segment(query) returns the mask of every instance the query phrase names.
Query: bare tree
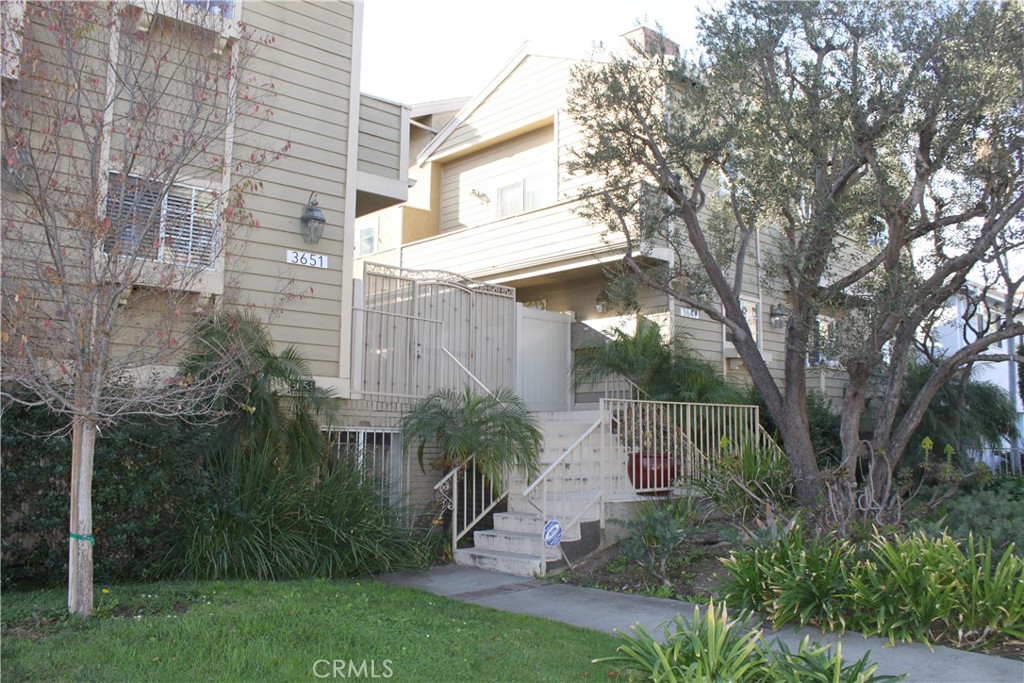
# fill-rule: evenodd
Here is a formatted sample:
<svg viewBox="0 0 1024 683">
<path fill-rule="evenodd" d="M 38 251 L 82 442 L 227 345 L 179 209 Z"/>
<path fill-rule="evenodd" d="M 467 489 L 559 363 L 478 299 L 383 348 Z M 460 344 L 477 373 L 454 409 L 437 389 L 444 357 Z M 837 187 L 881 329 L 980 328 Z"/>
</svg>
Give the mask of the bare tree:
<svg viewBox="0 0 1024 683">
<path fill-rule="evenodd" d="M 663 46 L 635 45 L 635 54 L 576 69 L 570 111 L 587 133 L 573 168 L 597 176 L 604 184 L 588 197 L 587 216 L 626 236 L 630 254 L 661 243 L 674 253 L 670 263 L 626 256 L 632 276 L 726 326 L 784 441 L 802 502 L 820 502 L 827 486 L 842 514 L 880 518 L 894 511 L 901 501 L 892 482 L 910 438 L 937 390 L 955 373 L 1004 340 L 1020 334 L 1024 189 L 1024 16 L 1020 3 L 735 2 L 700 18 L 703 57 L 697 64 L 668 56 Z M 821 346 L 820 315 L 836 319 L 826 341 L 848 376 L 841 426 L 843 466 L 824 479 L 815 460 L 808 425 L 806 372 L 808 353 Z M 998 311 L 957 352 L 935 357 L 936 370 L 902 415 L 897 409 L 908 367 L 931 321 L 958 295 L 979 302 L 999 292 Z M 762 283 L 787 309 L 783 377 L 773 377 L 737 301 L 759 244 L 764 248 Z M 861 424 L 870 401 L 873 427 L 864 435 Z M 980 290 L 967 287 L 970 278 L 984 283 Z"/>
<path fill-rule="evenodd" d="M 224 290 L 224 256 L 232 234 L 253 223 L 242 202 L 256 170 L 276 155 L 258 148 L 249 132 L 268 114 L 269 89 L 252 83 L 245 69 L 261 41 L 245 28 L 209 11 L 226 3 L 188 3 L 169 0 L 165 3 L 33 2 L 5 7 L 5 48 L 15 30 L 22 49 L 3 84 L 2 330 L 4 399 L 46 407 L 69 418 L 72 444 L 68 610 L 84 615 L 92 613 L 92 483 L 94 443 L 102 427 L 128 415 L 195 416 L 212 412 L 216 382 L 174 377 L 173 367 L 196 324 L 210 314 Z M 239 161 L 235 139 L 243 134 L 252 151 Z"/>
</svg>

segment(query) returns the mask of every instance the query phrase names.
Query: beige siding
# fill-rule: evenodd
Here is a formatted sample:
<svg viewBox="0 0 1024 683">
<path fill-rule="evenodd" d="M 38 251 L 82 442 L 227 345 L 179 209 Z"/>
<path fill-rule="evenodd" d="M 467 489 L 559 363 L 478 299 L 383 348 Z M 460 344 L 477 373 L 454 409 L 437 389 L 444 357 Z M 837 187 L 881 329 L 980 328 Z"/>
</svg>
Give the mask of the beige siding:
<svg viewBox="0 0 1024 683">
<path fill-rule="evenodd" d="M 572 61 L 561 58 L 529 56 L 520 63 L 490 95 L 472 111 L 465 121 L 461 122 L 435 152 L 435 156 L 444 156 L 456 151 L 464 150 L 496 137 L 507 135 L 522 128 L 526 124 L 551 117 L 564 101 Z"/>
<path fill-rule="evenodd" d="M 497 277 L 512 279 L 516 272 L 544 267 L 551 268 L 560 267 L 567 268 L 594 264 L 599 256 L 606 256 L 622 250 L 622 243 L 613 236 L 611 241 L 606 241 L 598 230 L 573 213 L 571 202 L 564 202 L 547 208 L 497 221 L 482 226 L 454 231 L 406 246 L 402 253 L 404 267 L 425 269 L 436 268 L 490 281 Z"/>
<path fill-rule="evenodd" d="M 401 162 L 402 110 L 400 105 L 363 94 L 360 104 L 358 170 L 396 180 L 402 176 Z"/>
<path fill-rule="evenodd" d="M 249 141 L 287 150 L 258 175 L 262 186 L 248 197 L 247 206 L 257 216 L 261 226 L 249 230 L 229 247 L 228 276 L 233 298 L 239 305 L 253 304 L 269 313 L 272 336 L 278 344 L 297 344 L 310 362 L 313 375 L 338 377 L 340 356 L 348 342 L 340 304 L 343 279 L 353 274 L 342 272 L 343 227 L 346 223 L 345 210 L 349 99 L 351 92 L 353 5 L 347 2 L 243 2 L 241 19 L 274 40 L 260 49 L 250 70 L 264 82 L 277 84 L 273 118 L 249 133 L 253 122 L 240 121 L 235 157 L 244 159 L 252 150 Z M 305 245 L 299 231 L 299 218 L 311 192 L 316 192 L 327 223 L 323 239 L 316 245 Z M 287 248 L 327 255 L 328 270 L 287 264 L 285 258 Z"/>
<path fill-rule="evenodd" d="M 552 126 L 545 126 L 540 129 L 514 138 L 472 155 L 444 165 L 442 172 L 440 202 L 441 208 L 440 227 L 442 231 L 481 225 L 498 219 L 499 198 L 498 189 L 528 179 L 536 179 L 545 184 L 550 192 L 550 202 L 555 196 L 556 159 Z"/>
</svg>

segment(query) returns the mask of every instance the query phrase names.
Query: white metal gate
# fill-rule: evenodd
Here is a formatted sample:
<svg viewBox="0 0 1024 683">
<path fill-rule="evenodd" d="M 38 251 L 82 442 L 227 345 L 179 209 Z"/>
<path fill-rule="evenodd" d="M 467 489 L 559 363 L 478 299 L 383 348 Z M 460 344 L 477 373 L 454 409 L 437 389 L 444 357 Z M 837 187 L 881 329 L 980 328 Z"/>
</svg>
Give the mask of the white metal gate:
<svg viewBox="0 0 1024 683">
<path fill-rule="evenodd" d="M 363 306 L 356 309 L 359 385 L 365 396 L 422 397 L 437 389 L 471 387 L 476 391 L 511 387 L 514 381 L 515 343 L 514 289 L 470 280 L 454 274 L 435 271 L 415 271 L 368 263 L 364 270 Z"/>
<path fill-rule="evenodd" d="M 571 409 L 570 367 L 571 363 L 570 334 L 572 315 L 527 308 L 519 304 L 517 308 L 517 391 L 532 411 L 563 411 Z"/>
</svg>

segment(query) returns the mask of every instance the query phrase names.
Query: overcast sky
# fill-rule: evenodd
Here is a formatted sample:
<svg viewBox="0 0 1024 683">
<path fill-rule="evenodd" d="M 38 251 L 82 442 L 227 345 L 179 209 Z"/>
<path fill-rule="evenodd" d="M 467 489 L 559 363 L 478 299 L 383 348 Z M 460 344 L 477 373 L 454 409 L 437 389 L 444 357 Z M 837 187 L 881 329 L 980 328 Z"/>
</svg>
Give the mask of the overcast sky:
<svg viewBox="0 0 1024 683">
<path fill-rule="evenodd" d="M 638 20 L 650 26 L 661 24 L 667 36 L 686 48 L 695 44 L 697 9 L 708 5 L 708 0 L 366 0 L 364 7 L 363 61 L 361 91 L 406 104 L 474 95 L 483 89 L 527 40 L 588 48 L 600 40 L 607 43 L 636 27 Z"/>
</svg>

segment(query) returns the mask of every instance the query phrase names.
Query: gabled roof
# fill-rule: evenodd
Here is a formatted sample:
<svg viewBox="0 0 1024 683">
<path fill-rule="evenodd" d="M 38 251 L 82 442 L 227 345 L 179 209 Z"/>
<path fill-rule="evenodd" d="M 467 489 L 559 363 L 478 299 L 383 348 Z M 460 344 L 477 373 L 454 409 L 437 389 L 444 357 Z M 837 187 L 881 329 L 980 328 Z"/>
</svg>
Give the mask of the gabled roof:
<svg viewBox="0 0 1024 683">
<path fill-rule="evenodd" d="M 469 96 L 468 97 L 456 98 L 417 103 L 410 105 L 411 109 L 411 117 L 417 117 L 426 116 L 446 112 L 463 108 L 470 100 Z"/>
<path fill-rule="evenodd" d="M 528 57 L 534 56 L 569 59 L 579 61 L 593 58 L 593 50 L 586 50 L 570 46 L 526 41 L 500 71 L 480 93 L 470 99 L 454 118 L 445 125 L 417 157 L 417 163 L 424 164 L 430 157 L 451 135 L 457 128 L 468 120 L 472 115 Z"/>
</svg>

